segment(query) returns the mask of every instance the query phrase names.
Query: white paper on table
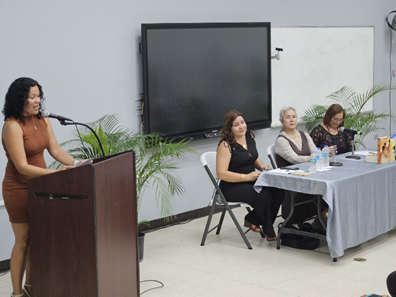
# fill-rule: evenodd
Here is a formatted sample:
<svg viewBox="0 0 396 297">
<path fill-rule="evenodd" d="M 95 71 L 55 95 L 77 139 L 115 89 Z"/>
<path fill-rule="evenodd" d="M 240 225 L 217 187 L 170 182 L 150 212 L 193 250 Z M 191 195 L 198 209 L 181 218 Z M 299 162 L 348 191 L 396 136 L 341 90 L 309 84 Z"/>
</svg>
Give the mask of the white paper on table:
<svg viewBox="0 0 396 297">
<path fill-rule="evenodd" d="M 355 151 L 354 154 L 357 155 L 361 155 L 365 156 L 373 154 L 377 154 L 377 152 L 373 151 Z"/>
<path fill-rule="evenodd" d="M 317 172 L 326 171 L 328 171 L 332 169 L 332 167 L 330 166 L 328 167 L 326 167 L 321 170 L 317 170 Z"/>
<path fill-rule="evenodd" d="M 271 170 L 271 172 L 286 174 L 288 174 L 292 172 L 305 172 L 302 170 L 294 170 L 282 169 L 279 168 Z"/>
</svg>

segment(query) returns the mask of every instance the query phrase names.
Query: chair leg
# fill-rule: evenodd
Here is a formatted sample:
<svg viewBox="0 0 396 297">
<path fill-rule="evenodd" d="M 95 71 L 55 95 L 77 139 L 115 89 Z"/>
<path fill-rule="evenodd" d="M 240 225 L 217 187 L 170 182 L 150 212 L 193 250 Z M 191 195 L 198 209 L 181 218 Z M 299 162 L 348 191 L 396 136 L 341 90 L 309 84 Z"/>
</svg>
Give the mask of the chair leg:
<svg viewBox="0 0 396 297">
<path fill-rule="evenodd" d="M 216 233 L 218 235 L 220 233 L 221 229 L 224 219 L 226 211 L 226 210 L 225 208 L 222 212 L 218 225 Z"/>
<path fill-rule="evenodd" d="M 266 237 L 264 232 L 263 231 L 262 227 L 260 225 L 260 234 L 262 238 L 265 238 Z"/>
<path fill-rule="evenodd" d="M 203 236 L 201 242 L 201 246 L 204 246 L 206 239 L 208 232 L 209 234 L 209 229 L 211 222 L 214 211 L 216 206 L 216 203 L 213 199 L 212 203 L 208 217 L 208 219 L 205 228 Z"/>
<path fill-rule="evenodd" d="M 281 231 L 283 223 L 281 223 L 279 227 L 278 225 L 278 232 L 277 243 L 276 247 L 279 251 L 280 247 L 281 233 L 282 233 Z"/>
<path fill-rule="evenodd" d="M 244 241 L 248 248 L 248 249 L 252 249 L 252 247 L 241 227 L 235 216 L 227 202 L 225 205 L 225 206 L 232 219 L 238 230 Z"/>
<path fill-rule="evenodd" d="M 319 220 L 320 223 L 324 229 L 325 230 L 327 231 L 327 225 L 324 221 L 321 214 L 321 206 L 322 200 L 320 195 L 318 195 L 316 196 L 317 202 L 317 216 Z"/>
<path fill-rule="evenodd" d="M 288 216 L 284 222 L 280 224 L 280 227 L 278 227 L 277 247 L 278 251 L 280 249 L 281 243 L 280 243 L 282 232 L 284 227 L 287 226 L 288 221 L 290 220 L 294 212 L 294 198 L 295 192 L 291 192 L 290 198 L 291 202 L 291 207 L 290 212 Z"/>
<path fill-rule="evenodd" d="M 221 196 L 221 198 L 224 202 L 224 206 L 225 208 L 222 212 L 218 225 L 210 229 L 210 226 L 216 206 L 216 199 L 212 199 L 212 203 L 208 217 L 203 236 L 201 242 L 201 246 L 204 246 L 208 233 L 209 233 L 216 228 L 217 228 L 216 234 L 219 234 L 222 226 L 226 211 L 229 213 L 233 221 L 244 241 L 248 248 L 248 249 L 252 249 L 252 247 L 236 218 L 227 202 L 223 196 Z M 250 210 L 249 208 L 246 209 Z"/>
</svg>

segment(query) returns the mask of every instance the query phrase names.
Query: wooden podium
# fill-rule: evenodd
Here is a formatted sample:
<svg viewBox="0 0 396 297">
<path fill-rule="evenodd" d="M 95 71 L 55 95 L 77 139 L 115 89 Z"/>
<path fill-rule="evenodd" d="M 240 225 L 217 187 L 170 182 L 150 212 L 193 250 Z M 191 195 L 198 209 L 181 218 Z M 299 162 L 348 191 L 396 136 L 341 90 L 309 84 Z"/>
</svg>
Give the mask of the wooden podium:
<svg viewBox="0 0 396 297">
<path fill-rule="evenodd" d="M 94 159 L 93 163 L 62 171 L 29 180 L 30 246 L 32 297 L 108 297 L 112 296 L 123 297 L 139 297 L 139 264 L 138 260 L 135 162 L 134 153 L 130 151 L 98 159 Z"/>
</svg>

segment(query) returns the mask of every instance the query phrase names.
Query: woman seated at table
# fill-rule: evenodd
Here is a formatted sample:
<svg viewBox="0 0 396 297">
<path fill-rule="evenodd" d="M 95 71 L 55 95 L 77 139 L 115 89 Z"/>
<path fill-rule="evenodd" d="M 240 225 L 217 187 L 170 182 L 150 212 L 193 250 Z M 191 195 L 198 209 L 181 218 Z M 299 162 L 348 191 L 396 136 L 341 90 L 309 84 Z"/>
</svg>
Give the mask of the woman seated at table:
<svg viewBox="0 0 396 297">
<path fill-rule="evenodd" d="M 349 133 L 341 132 L 340 128 L 344 123 L 346 114 L 342 106 L 338 104 L 332 104 L 327 110 L 323 119 L 323 123 L 317 126 L 311 131 L 310 135 L 312 139 L 316 146 L 322 149 L 324 145 L 328 145 L 331 157 L 333 154 L 333 146 L 336 145 L 337 146 L 337 150 L 336 154 L 340 154 L 352 151 L 352 144 L 353 136 Z"/>
<path fill-rule="evenodd" d="M 308 133 L 297 130 L 297 122 L 298 118 L 295 109 L 292 107 L 284 107 L 280 112 L 279 119 L 283 128 L 275 143 L 274 147 L 276 156 L 276 162 L 278 167 L 282 167 L 300 163 L 309 162 L 311 153 L 317 151 L 317 148 Z"/>
<path fill-rule="evenodd" d="M 244 226 L 249 228 L 255 232 L 261 232 L 260 225 L 268 241 L 275 241 L 277 238 L 273 226 L 285 194 L 284 190 L 268 187 L 264 187 L 260 193 L 256 192 L 253 187 L 255 182 L 263 170 L 268 170 L 272 169 L 270 165 L 264 165 L 258 155 L 254 134 L 247 130 L 247 126 L 243 117 L 242 113 L 236 110 L 231 110 L 224 116 L 224 123 L 221 132 L 222 139 L 218 145 L 216 158 L 217 176 L 221 180 L 220 187 L 227 201 L 232 202 L 243 202 L 251 205 L 254 209 L 246 215 Z"/>
<path fill-rule="evenodd" d="M 292 107 L 284 107 L 280 112 L 279 119 L 283 127 L 281 133 L 276 139 L 274 148 L 276 156 L 276 161 L 278 168 L 300 163 L 309 162 L 311 153 L 318 151 L 310 136 L 305 132 L 297 130 L 297 124 L 298 118 L 295 109 Z M 291 224 L 303 221 L 317 214 L 317 209 L 315 203 L 308 203 L 302 205 L 296 206 L 293 216 L 289 221 Z M 289 215 L 291 206 L 290 201 L 291 191 L 286 191 L 286 196 L 282 206 L 282 217 L 285 218 Z M 313 195 L 299 193 L 295 195 L 295 203 L 310 200 L 316 197 Z M 323 233 L 324 229 L 316 218 L 312 225 Z M 325 223 L 327 220 L 325 207 L 323 207 L 322 217 Z"/>
</svg>

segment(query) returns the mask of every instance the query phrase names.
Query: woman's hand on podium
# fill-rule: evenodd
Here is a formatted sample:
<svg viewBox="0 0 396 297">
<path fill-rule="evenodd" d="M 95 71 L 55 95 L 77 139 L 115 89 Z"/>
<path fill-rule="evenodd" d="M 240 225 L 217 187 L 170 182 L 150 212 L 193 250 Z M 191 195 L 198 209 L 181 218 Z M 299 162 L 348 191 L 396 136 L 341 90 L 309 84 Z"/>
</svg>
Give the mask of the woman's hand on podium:
<svg viewBox="0 0 396 297">
<path fill-rule="evenodd" d="M 63 166 L 56 170 L 57 171 L 61 171 L 74 168 L 74 166 L 66 165 Z"/>
<path fill-rule="evenodd" d="M 93 160 L 91 159 L 86 159 L 82 160 L 78 162 L 77 161 L 76 167 L 82 165 L 92 164 L 93 162 Z"/>
</svg>

